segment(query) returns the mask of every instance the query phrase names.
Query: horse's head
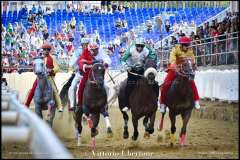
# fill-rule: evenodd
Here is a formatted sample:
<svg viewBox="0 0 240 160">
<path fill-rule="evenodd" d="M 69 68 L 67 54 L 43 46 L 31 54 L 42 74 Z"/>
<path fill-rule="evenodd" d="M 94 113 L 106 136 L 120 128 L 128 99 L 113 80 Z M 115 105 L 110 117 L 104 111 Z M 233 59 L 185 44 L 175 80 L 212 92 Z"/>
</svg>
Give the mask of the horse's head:
<svg viewBox="0 0 240 160">
<path fill-rule="evenodd" d="M 43 59 L 43 57 L 35 57 L 33 63 L 33 69 L 34 73 L 38 76 L 43 76 L 45 74 L 46 70 Z"/>
<path fill-rule="evenodd" d="M 157 64 L 156 66 L 156 61 L 152 59 L 146 59 L 144 68 L 145 68 L 144 76 L 147 78 L 149 84 L 153 84 L 155 80 L 156 75 L 157 77 L 157 72 L 156 68 Z"/>
<path fill-rule="evenodd" d="M 105 68 L 102 62 L 96 62 L 98 63 L 94 63 L 92 69 L 92 73 L 91 78 L 90 80 L 94 82 L 98 87 L 99 88 L 103 88 L 104 84 L 104 82 Z"/>
<path fill-rule="evenodd" d="M 193 68 L 193 64 L 192 59 L 186 58 L 185 58 L 179 66 L 180 68 L 178 74 L 181 76 L 185 77 L 189 80 L 194 80 L 195 74 L 195 72 Z"/>
</svg>

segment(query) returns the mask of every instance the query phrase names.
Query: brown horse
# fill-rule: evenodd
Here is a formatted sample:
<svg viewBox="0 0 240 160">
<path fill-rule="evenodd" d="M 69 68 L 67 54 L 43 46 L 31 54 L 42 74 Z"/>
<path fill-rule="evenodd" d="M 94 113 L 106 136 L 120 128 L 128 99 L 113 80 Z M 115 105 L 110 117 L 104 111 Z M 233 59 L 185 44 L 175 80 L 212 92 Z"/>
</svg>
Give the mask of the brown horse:
<svg viewBox="0 0 240 160">
<path fill-rule="evenodd" d="M 131 73 L 129 70 L 129 73 L 134 75 L 139 78 L 138 79 L 134 88 L 130 94 L 129 99 L 129 104 L 128 108 L 132 109 L 131 110 L 132 116 L 132 121 L 134 128 L 134 132 L 132 138 L 133 140 L 137 140 L 139 134 L 137 129 L 138 125 L 138 121 L 141 117 L 145 116 L 144 117 L 143 123 L 145 127 L 145 133 L 144 137 L 147 138 L 154 132 L 154 128 L 155 116 L 157 108 L 157 100 L 159 92 L 159 87 L 155 79 L 157 72 L 154 68 L 156 65 L 155 61 L 153 60 L 148 59 L 146 62 L 146 66 L 145 68 L 148 68 L 145 72 L 144 76 L 140 74 L 141 70 L 145 69 L 141 66 L 136 66 L 132 68 Z M 129 137 L 128 126 L 128 120 L 129 118 L 127 112 L 122 111 L 122 110 L 126 105 L 126 96 L 125 91 L 127 84 L 127 79 L 120 84 L 120 91 L 118 97 L 120 111 L 122 112 L 124 121 L 124 127 L 123 138 L 125 139 Z"/>
<path fill-rule="evenodd" d="M 185 142 L 187 124 L 191 116 L 192 110 L 194 106 L 194 99 L 192 89 L 190 83 L 190 81 L 194 79 L 195 73 L 193 68 L 191 59 L 184 58 L 186 59 L 182 59 L 182 64 L 181 62 L 176 72 L 178 74 L 177 75 L 175 79 L 172 83 L 167 93 L 166 102 L 167 107 L 168 105 L 169 111 L 169 115 L 171 122 L 171 135 L 170 133 L 171 146 L 175 143 L 176 139 L 175 133 L 176 129 L 175 124 L 176 120 L 176 116 L 180 114 L 182 118 L 183 122 L 183 125 L 181 129 L 179 141 L 180 145 L 183 146 Z M 160 126 L 160 130 L 162 130 L 163 125 L 163 121 L 165 113 L 163 113 L 162 116 Z"/>
<path fill-rule="evenodd" d="M 98 133 L 97 127 L 99 122 L 100 114 L 107 115 L 107 94 L 104 85 L 104 79 L 105 69 L 103 64 L 101 63 L 94 63 L 90 73 L 88 81 L 86 83 L 83 95 L 83 103 L 82 107 L 78 107 L 75 111 L 75 116 L 76 126 L 78 130 L 79 135 L 81 134 L 82 130 L 82 123 L 81 125 L 83 113 L 87 116 L 89 124 L 90 129 L 91 127 L 92 147 L 96 148 L 95 147 L 95 137 Z M 111 134 L 112 132 L 111 128 L 108 128 L 107 132 Z M 78 146 L 79 144 L 81 142 L 78 142 Z"/>
</svg>

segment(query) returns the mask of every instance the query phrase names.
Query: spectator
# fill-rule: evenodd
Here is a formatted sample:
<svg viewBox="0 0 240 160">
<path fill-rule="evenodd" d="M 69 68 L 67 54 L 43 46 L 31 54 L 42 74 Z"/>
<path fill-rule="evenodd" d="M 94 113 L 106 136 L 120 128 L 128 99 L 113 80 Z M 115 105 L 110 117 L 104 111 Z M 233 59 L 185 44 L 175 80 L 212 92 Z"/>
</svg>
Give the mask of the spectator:
<svg viewBox="0 0 240 160">
<path fill-rule="evenodd" d="M 123 20 L 122 23 L 123 28 L 126 28 L 127 30 L 128 26 L 127 21 L 125 20 Z"/>
<path fill-rule="evenodd" d="M 166 32 L 169 33 L 171 27 L 170 24 L 169 20 L 166 20 L 165 27 Z"/>
<path fill-rule="evenodd" d="M 125 11 L 122 5 L 120 5 L 118 6 L 118 10 L 120 13 L 124 13 Z"/>
<path fill-rule="evenodd" d="M 146 23 L 146 27 L 147 33 L 148 33 L 152 32 L 153 28 L 153 25 L 151 21 L 149 20 L 147 20 Z"/>
<path fill-rule="evenodd" d="M 83 37 L 85 36 L 86 32 L 86 28 L 82 21 L 80 21 L 79 28 L 80 36 Z"/>
<path fill-rule="evenodd" d="M 171 36 L 171 42 L 170 43 L 171 47 L 176 46 L 174 45 L 178 43 L 178 42 L 176 38 L 177 37 Z"/>
<path fill-rule="evenodd" d="M 122 22 L 120 18 L 118 18 L 115 25 L 116 28 L 122 28 Z"/>
<path fill-rule="evenodd" d="M 163 45 L 163 49 L 166 50 L 170 50 L 170 46 L 168 40 L 169 39 L 165 39 L 165 44 Z"/>
<path fill-rule="evenodd" d="M 117 9 L 117 6 L 116 1 L 114 1 L 111 3 L 112 9 L 113 14 Z"/>
<path fill-rule="evenodd" d="M 130 3 L 128 1 L 124 1 L 124 6 L 122 7 L 126 10 L 128 10 L 130 7 Z"/>
<path fill-rule="evenodd" d="M 157 16 L 155 20 L 156 27 L 155 25 L 156 30 L 160 32 L 161 34 L 162 30 L 162 22 L 163 24 L 161 16 Z"/>
<path fill-rule="evenodd" d="M 31 11 L 33 12 L 31 13 L 36 15 L 37 14 L 37 10 L 35 6 L 35 5 L 34 3 Z"/>
<path fill-rule="evenodd" d="M 75 16 L 74 18 L 73 16 L 70 22 L 70 27 L 72 30 L 72 32 L 75 28 L 76 24 Z"/>
<path fill-rule="evenodd" d="M 43 11 L 40 5 L 39 5 L 37 14 L 38 14 L 39 17 L 42 17 L 43 13 Z"/>
</svg>

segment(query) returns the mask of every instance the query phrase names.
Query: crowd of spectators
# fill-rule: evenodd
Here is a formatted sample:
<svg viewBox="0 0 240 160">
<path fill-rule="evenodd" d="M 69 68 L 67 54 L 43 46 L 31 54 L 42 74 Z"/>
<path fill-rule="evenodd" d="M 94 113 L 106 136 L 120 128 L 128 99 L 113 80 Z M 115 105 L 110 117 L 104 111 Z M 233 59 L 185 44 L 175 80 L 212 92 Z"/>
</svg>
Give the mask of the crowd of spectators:
<svg viewBox="0 0 240 160">
<path fill-rule="evenodd" d="M 65 21 L 61 27 L 61 32 L 56 32 L 53 37 L 50 36 L 46 22 L 43 17 L 45 14 L 51 14 L 51 9 L 47 7 L 45 11 L 40 6 L 36 7 L 34 4 L 27 18 L 29 23 L 26 29 L 22 23 L 7 24 L 9 25 L 5 28 L 2 24 L 1 28 L 2 32 L 2 66 L 10 68 L 4 72 L 18 71 L 18 68 L 24 68 L 31 66 L 32 60 L 33 57 L 41 53 L 41 45 L 46 41 L 50 42 L 54 47 L 54 52 L 58 58 L 62 59 L 66 58 L 67 60 L 71 56 L 75 49 L 73 44 L 74 38 L 74 31 L 78 31 L 83 39 L 83 37 L 88 37 L 100 44 L 102 43 L 98 32 L 96 29 L 93 34 L 89 35 L 86 32 L 86 27 L 81 21 L 77 27 L 75 17 L 73 17 L 69 23 Z M 193 41 L 193 48 L 197 56 L 210 55 L 206 57 L 202 56 L 197 59 L 198 65 L 213 65 L 238 63 L 238 52 L 232 52 L 238 50 L 238 42 L 239 16 L 237 12 L 229 12 L 225 18 L 220 22 L 214 19 L 211 23 L 209 22 L 205 23 L 204 26 L 198 27 L 196 33 L 192 32 L 190 36 Z M 169 32 L 170 28 L 178 32 L 177 36 L 172 36 L 170 40 L 166 39 L 157 51 L 158 52 L 164 51 L 164 55 L 159 58 L 168 59 L 170 49 L 177 44 L 180 37 L 186 35 L 182 31 L 184 27 L 193 27 L 195 23 L 188 24 L 183 22 L 170 26 L 168 19 L 164 24 L 167 32 Z M 119 34 L 115 40 L 115 41 L 109 43 L 107 47 L 107 53 L 111 56 L 118 47 L 120 55 L 129 46 L 132 44 L 137 36 L 133 29 L 128 32 Z M 96 12 L 100 10 L 101 14 L 105 10 L 112 12 L 121 12 L 129 7 L 127 3 L 117 6 L 116 2 L 102 1 L 101 4 L 101 8 L 94 7 L 91 11 Z M 146 21 L 147 32 L 151 32 L 154 28 L 161 31 L 163 23 L 161 17 L 156 17 L 154 24 L 150 21 Z M 120 19 L 117 19 L 115 27 L 120 28 L 127 28 L 127 22 Z M 23 16 L 25 12 L 28 12 L 28 8 L 25 6 L 21 10 Z M 147 44 L 153 47 L 154 42 L 150 39 Z M 225 52 L 231 52 L 230 54 L 218 54 Z"/>
<path fill-rule="evenodd" d="M 228 12 L 223 20 L 219 22 L 215 19 L 210 22 L 206 22 L 203 26 L 197 27 L 196 33 L 193 32 L 189 35 L 192 40 L 192 47 L 197 57 L 198 55 L 197 62 L 197 66 L 208 65 L 215 65 L 234 64 L 238 64 L 238 45 L 239 23 L 239 17 L 238 12 Z M 159 50 L 160 56 L 163 56 L 165 60 L 168 58 L 170 50 L 178 41 L 180 37 L 188 35 L 181 30 L 177 31 L 177 36 L 171 36 L 171 40 L 166 39 L 163 43 Z M 180 23 L 183 24 L 185 23 Z"/>
</svg>

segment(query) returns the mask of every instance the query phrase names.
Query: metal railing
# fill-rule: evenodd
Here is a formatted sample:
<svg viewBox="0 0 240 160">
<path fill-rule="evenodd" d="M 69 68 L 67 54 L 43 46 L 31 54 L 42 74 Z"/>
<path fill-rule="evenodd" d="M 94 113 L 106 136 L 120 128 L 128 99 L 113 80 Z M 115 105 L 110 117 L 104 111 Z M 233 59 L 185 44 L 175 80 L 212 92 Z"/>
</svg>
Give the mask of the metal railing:
<svg viewBox="0 0 240 160">
<path fill-rule="evenodd" d="M 197 66 L 216 65 L 239 64 L 238 63 L 238 53 L 239 55 L 238 46 L 238 32 L 233 32 L 235 33 L 230 33 L 217 36 L 198 40 L 192 42 L 191 48 L 193 49 L 195 56 L 195 61 L 197 65 Z M 164 50 L 164 45 L 163 48 L 157 50 L 158 58 L 160 62 L 161 67 L 165 68 L 167 65 L 169 61 L 170 51 L 171 53 L 171 48 L 167 49 Z M 220 36 L 224 36 L 228 37 L 226 39 L 218 40 Z M 196 44 L 199 42 L 205 42 L 203 43 Z M 232 36 L 235 34 L 237 36 Z M 211 42 L 206 42 L 206 41 L 210 41 Z"/>
<path fill-rule="evenodd" d="M 209 22 L 214 19 L 218 19 L 218 21 L 221 17 L 221 19 L 225 17 L 227 11 L 228 12 L 230 9 L 230 7 L 229 7 L 225 9 L 216 15 L 207 20 L 203 22 L 199 25 L 196 27 L 202 26 L 204 23 Z M 176 37 L 177 36 L 177 32 L 173 32 L 173 33 L 169 35 L 166 37 L 165 37 L 159 41 L 155 44 L 156 47 L 160 47 L 165 40 L 168 39 L 169 41 L 169 38 L 173 36 Z"/>
<path fill-rule="evenodd" d="M 32 152 L 34 158 L 41 158 L 68 159 L 72 159 L 73 157 L 56 136 L 48 125 L 35 114 L 23 105 L 18 101 L 18 93 L 10 89 L 2 83 L 1 107 L 2 113 L 2 145 L 8 142 L 21 142 L 28 143 L 30 148 L 31 148 Z"/>
</svg>

